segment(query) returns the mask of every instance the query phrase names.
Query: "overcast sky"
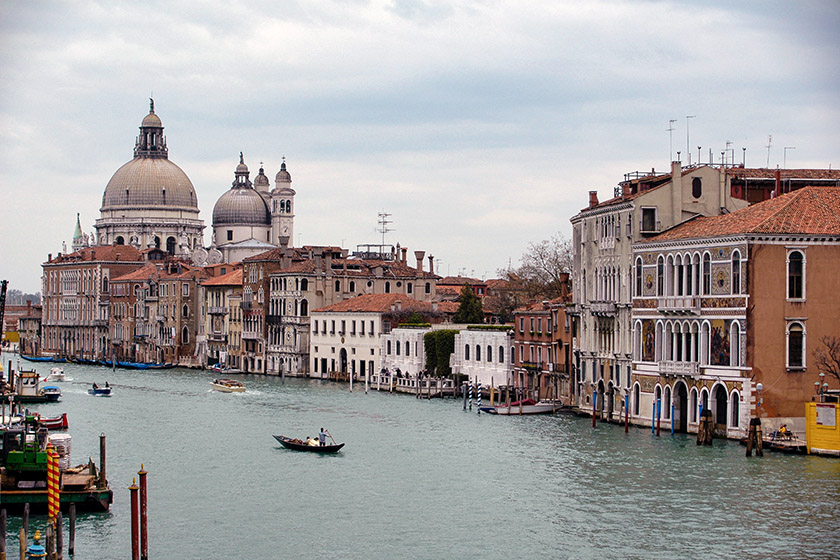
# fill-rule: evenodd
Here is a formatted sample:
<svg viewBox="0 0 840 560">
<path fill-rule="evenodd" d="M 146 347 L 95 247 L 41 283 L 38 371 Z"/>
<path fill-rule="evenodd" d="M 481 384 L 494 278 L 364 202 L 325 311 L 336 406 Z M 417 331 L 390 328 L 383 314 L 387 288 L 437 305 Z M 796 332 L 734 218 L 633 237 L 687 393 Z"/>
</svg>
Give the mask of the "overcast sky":
<svg viewBox="0 0 840 560">
<path fill-rule="evenodd" d="M 530 1 L 347 0 L 343 2 L 228 1 L 102 2 L 68 0 L 63 2 L 0 2 L 0 209 L 0 276 L 27 293 L 40 290 L 41 263 L 71 241 L 78 211 L 84 231 L 91 233 L 111 174 L 132 158 L 135 137 L 152 95 L 167 136 L 170 158 L 188 174 L 196 189 L 209 245 L 214 202 L 230 187 L 241 150 L 254 176 L 262 161 L 272 182 L 284 155 L 297 195 L 295 245 L 378 243 L 377 213 L 391 213 L 386 242 L 406 247 L 436 256 L 438 274 L 489 278 L 518 261 L 529 244 L 570 232 L 569 218 L 587 203 L 589 190 L 597 190 L 603 201 L 627 172 L 666 168 L 679 149 L 685 163 L 687 143 L 696 163 L 698 145 L 705 163 L 711 148 L 716 163 L 729 141 L 738 164 L 746 147 L 746 165 L 826 168 L 840 166 L 840 2 L 776 1 L 734 2 Z"/>
</svg>

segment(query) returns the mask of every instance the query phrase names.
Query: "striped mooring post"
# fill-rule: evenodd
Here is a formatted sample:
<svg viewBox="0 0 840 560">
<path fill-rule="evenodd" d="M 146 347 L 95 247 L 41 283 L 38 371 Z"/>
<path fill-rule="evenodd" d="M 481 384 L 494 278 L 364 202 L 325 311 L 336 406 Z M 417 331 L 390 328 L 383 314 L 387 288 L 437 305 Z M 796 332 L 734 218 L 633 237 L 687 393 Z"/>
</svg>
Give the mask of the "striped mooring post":
<svg viewBox="0 0 840 560">
<path fill-rule="evenodd" d="M 480 381 L 478 381 L 477 384 L 477 414 L 479 414 L 480 416 L 481 410 L 482 390 L 482 386 Z"/>
<path fill-rule="evenodd" d="M 48 504 L 48 511 L 49 523 L 54 525 L 59 510 L 60 496 L 58 454 L 52 444 L 48 444 L 47 449 L 47 482 Z"/>
<path fill-rule="evenodd" d="M 471 411 L 472 410 L 472 406 L 473 386 L 472 380 L 470 377 L 469 382 L 469 390 L 468 388 L 469 394 L 469 410 Z"/>
</svg>

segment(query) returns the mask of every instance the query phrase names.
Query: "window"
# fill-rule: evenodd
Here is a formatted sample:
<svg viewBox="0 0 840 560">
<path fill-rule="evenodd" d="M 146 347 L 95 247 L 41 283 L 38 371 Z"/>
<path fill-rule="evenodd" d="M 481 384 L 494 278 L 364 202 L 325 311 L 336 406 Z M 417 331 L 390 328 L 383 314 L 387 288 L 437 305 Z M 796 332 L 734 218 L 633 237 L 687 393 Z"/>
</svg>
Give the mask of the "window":
<svg viewBox="0 0 840 560">
<path fill-rule="evenodd" d="M 480 345 L 476 345 L 475 350 L 475 360 L 477 361 L 481 361 L 481 347 Z"/>
<path fill-rule="evenodd" d="M 805 331 L 802 323 L 797 322 L 793 322 L 788 325 L 787 340 L 788 369 L 805 369 Z"/>
<path fill-rule="evenodd" d="M 188 327 L 184 326 L 182 330 L 181 336 L 181 340 L 182 344 L 189 344 L 189 332 Z"/>
<path fill-rule="evenodd" d="M 656 232 L 656 208 L 642 208 L 642 232 Z"/>
<path fill-rule="evenodd" d="M 730 422 L 730 427 L 735 428 L 739 427 L 739 404 L 740 398 L 738 392 L 733 391 L 730 398 L 731 405 Z"/>
<path fill-rule="evenodd" d="M 741 294 L 741 260 L 739 251 L 734 251 L 732 259 L 732 294 L 737 295 Z"/>
<path fill-rule="evenodd" d="M 385 293 L 391 293 L 391 286 L 389 281 L 386 281 L 385 284 Z"/>
<path fill-rule="evenodd" d="M 182 286 L 182 295 L 186 297 L 188 297 L 190 292 L 189 285 L 188 283 L 183 283 Z"/>
<path fill-rule="evenodd" d="M 703 255 L 702 271 L 703 283 L 703 295 L 711 295 L 711 262 L 710 255 L 707 253 Z"/>
<path fill-rule="evenodd" d="M 392 341 L 388 340 L 386 342 L 386 353 L 387 355 L 391 355 L 392 352 L 391 347 L 391 342 Z"/>
<path fill-rule="evenodd" d="M 465 360 L 470 360 L 470 347 L 467 343 L 467 345 L 465 345 Z"/>
<path fill-rule="evenodd" d="M 635 272 L 635 296 L 641 297 L 643 293 L 642 288 L 642 260 L 640 256 L 636 261 Z"/>
<path fill-rule="evenodd" d="M 804 299 L 804 269 L 805 265 L 804 256 L 801 251 L 795 250 L 788 253 L 788 288 L 787 299 Z"/>
<path fill-rule="evenodd" d="M 499 356 L 499 363 L 504 363 L 504 347 L 500 345 L 498 354 Z"/>
<path fill-rule="evenodd" d="M 488 362 L 492 362 L 492 346 L 488 345 L 487 348 L 486 361 Z"/>
<path fill-rule="evenodd" d="M 659 256 L 657 262 L 657 296 L 664 296 L 665 276 L 664 258 L 661 256 Z"/>
<path fill-rule="evenodd" d="M 300 280 L 300 290 L 303 291 L 307 291 L 308 289 L 308 279 L 305 278 Z M 352 287 L 352 282 L 351 285 Z"/>
<path fill-rule="evenodd" d="M 519 329 L 521 333 L 524 333 L 524 317 L 520 317 L 520 325 Z"/>
<path fill-rule="evenodd" d="M 233 239 L 233 230 L 227 230 L 226 232 L 226 236 L 228 241 L 232 241 Z"/>
<path fill-rule="evenodd" d="M 336 292 L 340 292 L 340 281 L 338 280 L 337 279 L 334 283 L 334 291 Z"/>
<path fill-rule="evenodd" d="M 700 198 L 702 195 L 702 180 L 699 176 L 692 179 L 692 196 L 695 198 Z"/>
<path fill-rule="evenodd" d="M 428 281 L 425 285 L 425 293 L 428 294 L 431 292 L 431 285 Z"/>
<path fill-rule="evenodd" d="M 356 292 L 355 291 L 355 281 L 353 281 L 351 280 L 349 284 L 349 291 L 352 293 Z"/>
</svg>

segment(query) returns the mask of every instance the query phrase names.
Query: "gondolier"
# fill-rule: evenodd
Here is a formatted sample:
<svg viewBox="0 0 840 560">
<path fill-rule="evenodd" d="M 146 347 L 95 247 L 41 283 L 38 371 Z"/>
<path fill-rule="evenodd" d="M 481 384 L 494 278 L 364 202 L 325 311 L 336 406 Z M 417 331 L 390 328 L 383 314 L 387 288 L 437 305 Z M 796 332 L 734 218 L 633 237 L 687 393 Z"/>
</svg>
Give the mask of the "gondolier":
<svg viewBox="0 0 840 560">
<path fill-rule="evenodd" d="M 319 443 L 322 447 L 326 445 L 326 433 L 323 427 L 320 429 L 319 436 Z"/>
</svg>

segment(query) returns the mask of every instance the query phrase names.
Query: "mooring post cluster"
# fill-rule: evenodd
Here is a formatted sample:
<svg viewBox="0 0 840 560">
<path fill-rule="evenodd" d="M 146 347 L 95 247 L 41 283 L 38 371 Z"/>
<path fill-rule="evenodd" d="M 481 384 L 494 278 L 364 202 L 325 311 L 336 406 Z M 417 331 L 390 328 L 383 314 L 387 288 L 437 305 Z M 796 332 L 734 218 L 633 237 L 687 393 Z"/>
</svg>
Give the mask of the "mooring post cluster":
<svg viewBox="0 0 840 560">
<path fill-rule="evenodd" d="M 130 492 L 131 510 L 131 546 L 132 560 L 148 560 L 148 535 L 147 512 L 147 482 L 146 478 L 148 473 L 141 463 L 141 468 L 138 474 L 140 481 L 138 486 L 137 479 L 132 479 L 132 485 L 128 487 Z"/>
</svg>

